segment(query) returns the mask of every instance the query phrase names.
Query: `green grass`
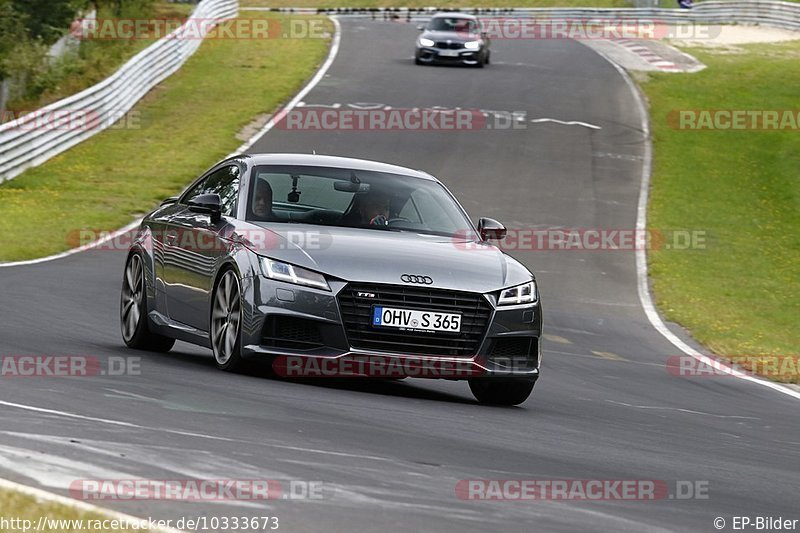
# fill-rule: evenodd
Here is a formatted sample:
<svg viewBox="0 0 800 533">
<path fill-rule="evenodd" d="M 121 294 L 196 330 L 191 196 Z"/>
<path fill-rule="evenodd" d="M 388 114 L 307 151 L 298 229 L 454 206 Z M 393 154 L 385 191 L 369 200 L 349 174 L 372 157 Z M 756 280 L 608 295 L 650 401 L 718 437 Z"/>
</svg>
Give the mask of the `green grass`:
<svg viewBox="0 0 800 533">
<path fill-rule="evenodd" d="M 410 7 L 414 8 L 427 7 L 448 8 L 499 7 L 632 7 L 632 3 L 627 0 L 441 0 L 437 2 L 432 2 L 428 0 L 240 0 L 240 6 L 245 7 L 286 7 L 325 8 L 348 7 L 366 8 L 383 7 Z"/>
<path fill-rule="evenodd" d="M 178 192 L 205 169 L 241 145 L 234 136 L 258 114 L 273 111 L 283 102 L 289 99 L 314 72 L 327 54 L 329 39 L 273 39 L 207 40 L 177 73 L 158 86 L 136 106 L 140 128 L 107 130 L 68 151 L 0 186 L 0 261 L 24 260 L 64 251 L 76 243 L 67 239 L 81 229 L 115 229 L 130 223 L 133 218 L 150 210 L 162 199 Z M 329 21 L 324 20 L 326 27 L 333 31 Z"/>
<path fill-rule="evenodd" d="M 61 533 L 76 533 L 90 531 L 105 531 L 109 532 L 124 531 L 149 531 L 147 530 L 135 529 L 89 528 L 88 525 L 111 525 L 110 521 L 105 524 L 93 521 L 114 520 L 107 516 L 78 510 L 58 504 L 39 501 L 35 497 L 20 493 L 7 490 L 0 490 L 0 516 L 7 520 L 19 519 L 21 521 L 30 520 L 30 531 L 34 531 L 41 516 L 54 520 L 83 520 L 84 528 L 76 527 L 75 523 L 50 523 L 53 527 L 44 529 L 48 531 L 57 531 Z M 23 531 L 24 522 L 15 522 L 21 527 L 7 528 L 0 528 L 0 533 Z M 54 527 L 59 524 L 65 527 Z M 15 525 L 12 521 L 11 525 Z"/>
<path fill-rule="evenodd" d="M 675 109 L 798 109 L 797 89 L 800 85 L 800 41 L 779 44 L 738 46 L 741 53 L 723 53 L 700 49 L 686 49 L 709 67 L 696 74 L 653 74 L 642 84 L 650 102 L 655 154 L 648 226 L 655 228 L 685 228 L 707 231 L 707 249 L 684 251 L 656 250 L 648 257 L 656 302 L 666 317 L 687 327 L 695 337 L 719 355 L 797 355 L 800 339 L 797 322 L 800 317 L 800 131 L 690 131 L 674 129 L 667 124 L 667 113 Z M 783 381 L 798 382 L 797 375 L 783 377 Z"/>
</svg>

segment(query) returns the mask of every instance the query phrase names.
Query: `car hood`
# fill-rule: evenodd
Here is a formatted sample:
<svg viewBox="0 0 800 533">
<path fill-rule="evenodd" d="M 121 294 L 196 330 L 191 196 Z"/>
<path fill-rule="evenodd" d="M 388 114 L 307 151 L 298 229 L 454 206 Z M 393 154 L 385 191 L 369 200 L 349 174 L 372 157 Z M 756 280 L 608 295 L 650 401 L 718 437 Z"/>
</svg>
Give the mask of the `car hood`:
<svg viewBox="0 0 800 533">
<path fill-rule="evenodd" d="M 420 36 L 426 38 L 436 41 L 445 41 L 449 40 L 453 42 L 465 42 L 469 41 L 480 40 L 481 36 L 477 34 L 471 34 L 464 32 L 438 31 L 424 31 Z"/>
<path fill-rule="evenodd" d="M 479 292 L 489 292 L 529 281 L 532 275 L 524 266 L 494 246 L 463 238 L 427 235 L 410 232 L 385 231 L 368 229 L 328 227 L 299 224 L 281 224 L 259 223 L 258 228 L 264 231 L 264 238 L 248 239 L 247 246 L 257 254 L 288 262 L 348 281 L 396 284 L 402 283 L 400 277 L 405 274 L 428 276 L 434 280 L 430 287 Z"/>
</svg>

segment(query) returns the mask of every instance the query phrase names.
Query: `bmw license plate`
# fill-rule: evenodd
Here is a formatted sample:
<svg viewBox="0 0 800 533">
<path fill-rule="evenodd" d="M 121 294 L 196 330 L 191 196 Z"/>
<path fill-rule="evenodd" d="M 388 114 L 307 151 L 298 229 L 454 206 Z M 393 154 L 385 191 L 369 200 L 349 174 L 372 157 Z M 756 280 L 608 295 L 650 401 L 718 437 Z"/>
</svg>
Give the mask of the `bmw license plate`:
<svg viewBox="0 0 800 533">
<path fill-rule="evenodd" d="M 459 52 L 455 50 L 442 50 L 438 52 L 440 56 L 449 57 L 457 57 L 459 56 Z"/>
<path fill-rule="evenodd" d="M 411 310 L 378 306 L 373 306 L 372 325 L 376 327 L 389 327 L 415 331 L 429 331 L 459 333 L 461 324 L 461 314 L 445 313 L 430 311 Z"/>
</svg>

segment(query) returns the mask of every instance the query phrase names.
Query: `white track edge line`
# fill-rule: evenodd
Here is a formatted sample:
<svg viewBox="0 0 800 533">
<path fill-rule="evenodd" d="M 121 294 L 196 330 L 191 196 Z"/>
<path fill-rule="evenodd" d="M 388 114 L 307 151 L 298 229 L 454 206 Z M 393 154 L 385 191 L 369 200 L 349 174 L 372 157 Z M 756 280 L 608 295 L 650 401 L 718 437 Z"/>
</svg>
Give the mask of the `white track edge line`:
<svg viewBox="0 0 800 533">
<path fill-rule="evenodd" d="M 14 491 L 34 497 L 39 500 L 58 504 L 82 511 L 94 513 L 107 516 L 111 518 L 126 522 L 129 524 L 146 522 L 146 519 L 136 517 L 67 497 L 37 488 L 0 478 L 0 489 L 4 489 Z M 167 533 L 184 533 L 180 530 L 167 527 L 156 527 L 145 531 L 155 531 Z"/>
<path fill-rule="evenodd" d="M 636 263 L 637 285 L 639 299 L 646 316 L 651 324 L 658 332 L 683 353 L 692 357 L 700 362 L 734 377 L 766 387 L 794 398 L 800 400 L 800 392 L 791 389 L 780 384 L 751 376 L 731 367 L 719 360 L 702 354 L 687 344 L 671 331 L 663 321 L 654 304 L 649 290 L 646 251 L 640 248 L 636 250 Z M 620 74 L 633 95 L 642 118 L 642 131 L 644 136 L 645 150 L 637 211 L 636 227 L 638 233 L 646 230 L 647 210 L 652 162 L 652 149 L 649 124 L 649 114 L 642 95 L 638 87 L 632 80 L 625 69 L 620 66 L 603 53 L 593 48 L 592 49 L 612 65 Z"/>
</svg>

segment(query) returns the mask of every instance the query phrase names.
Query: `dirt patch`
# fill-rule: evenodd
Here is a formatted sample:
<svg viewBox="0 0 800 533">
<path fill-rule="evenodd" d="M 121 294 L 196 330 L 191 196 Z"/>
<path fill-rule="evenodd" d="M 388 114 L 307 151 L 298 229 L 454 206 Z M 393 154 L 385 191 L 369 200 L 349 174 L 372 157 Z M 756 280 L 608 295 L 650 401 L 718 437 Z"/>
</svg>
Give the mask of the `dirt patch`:
<svg viewBox="0 0 800 533">
<path fill-rule="evenodd" d="M 267 113 L 259 115 L 237 133 L 236 138 L 241 141 L 246 142 L 263 128 L 271 118 L 273 114 Z"/>
<path fill-rule="evenodd" d="M 729 53 L 740 53 L 742 49 L 734 46 L 744 44 L 786 42 L 784 41 L 800 40 L 800 31 L 796 31 L 755 25 L 709 25 L 709 26 L 697 26 L 693 37 L 671 39 L 670 42 L 677 45 L 686 46 L 713 47 Z"/>
</svg>

